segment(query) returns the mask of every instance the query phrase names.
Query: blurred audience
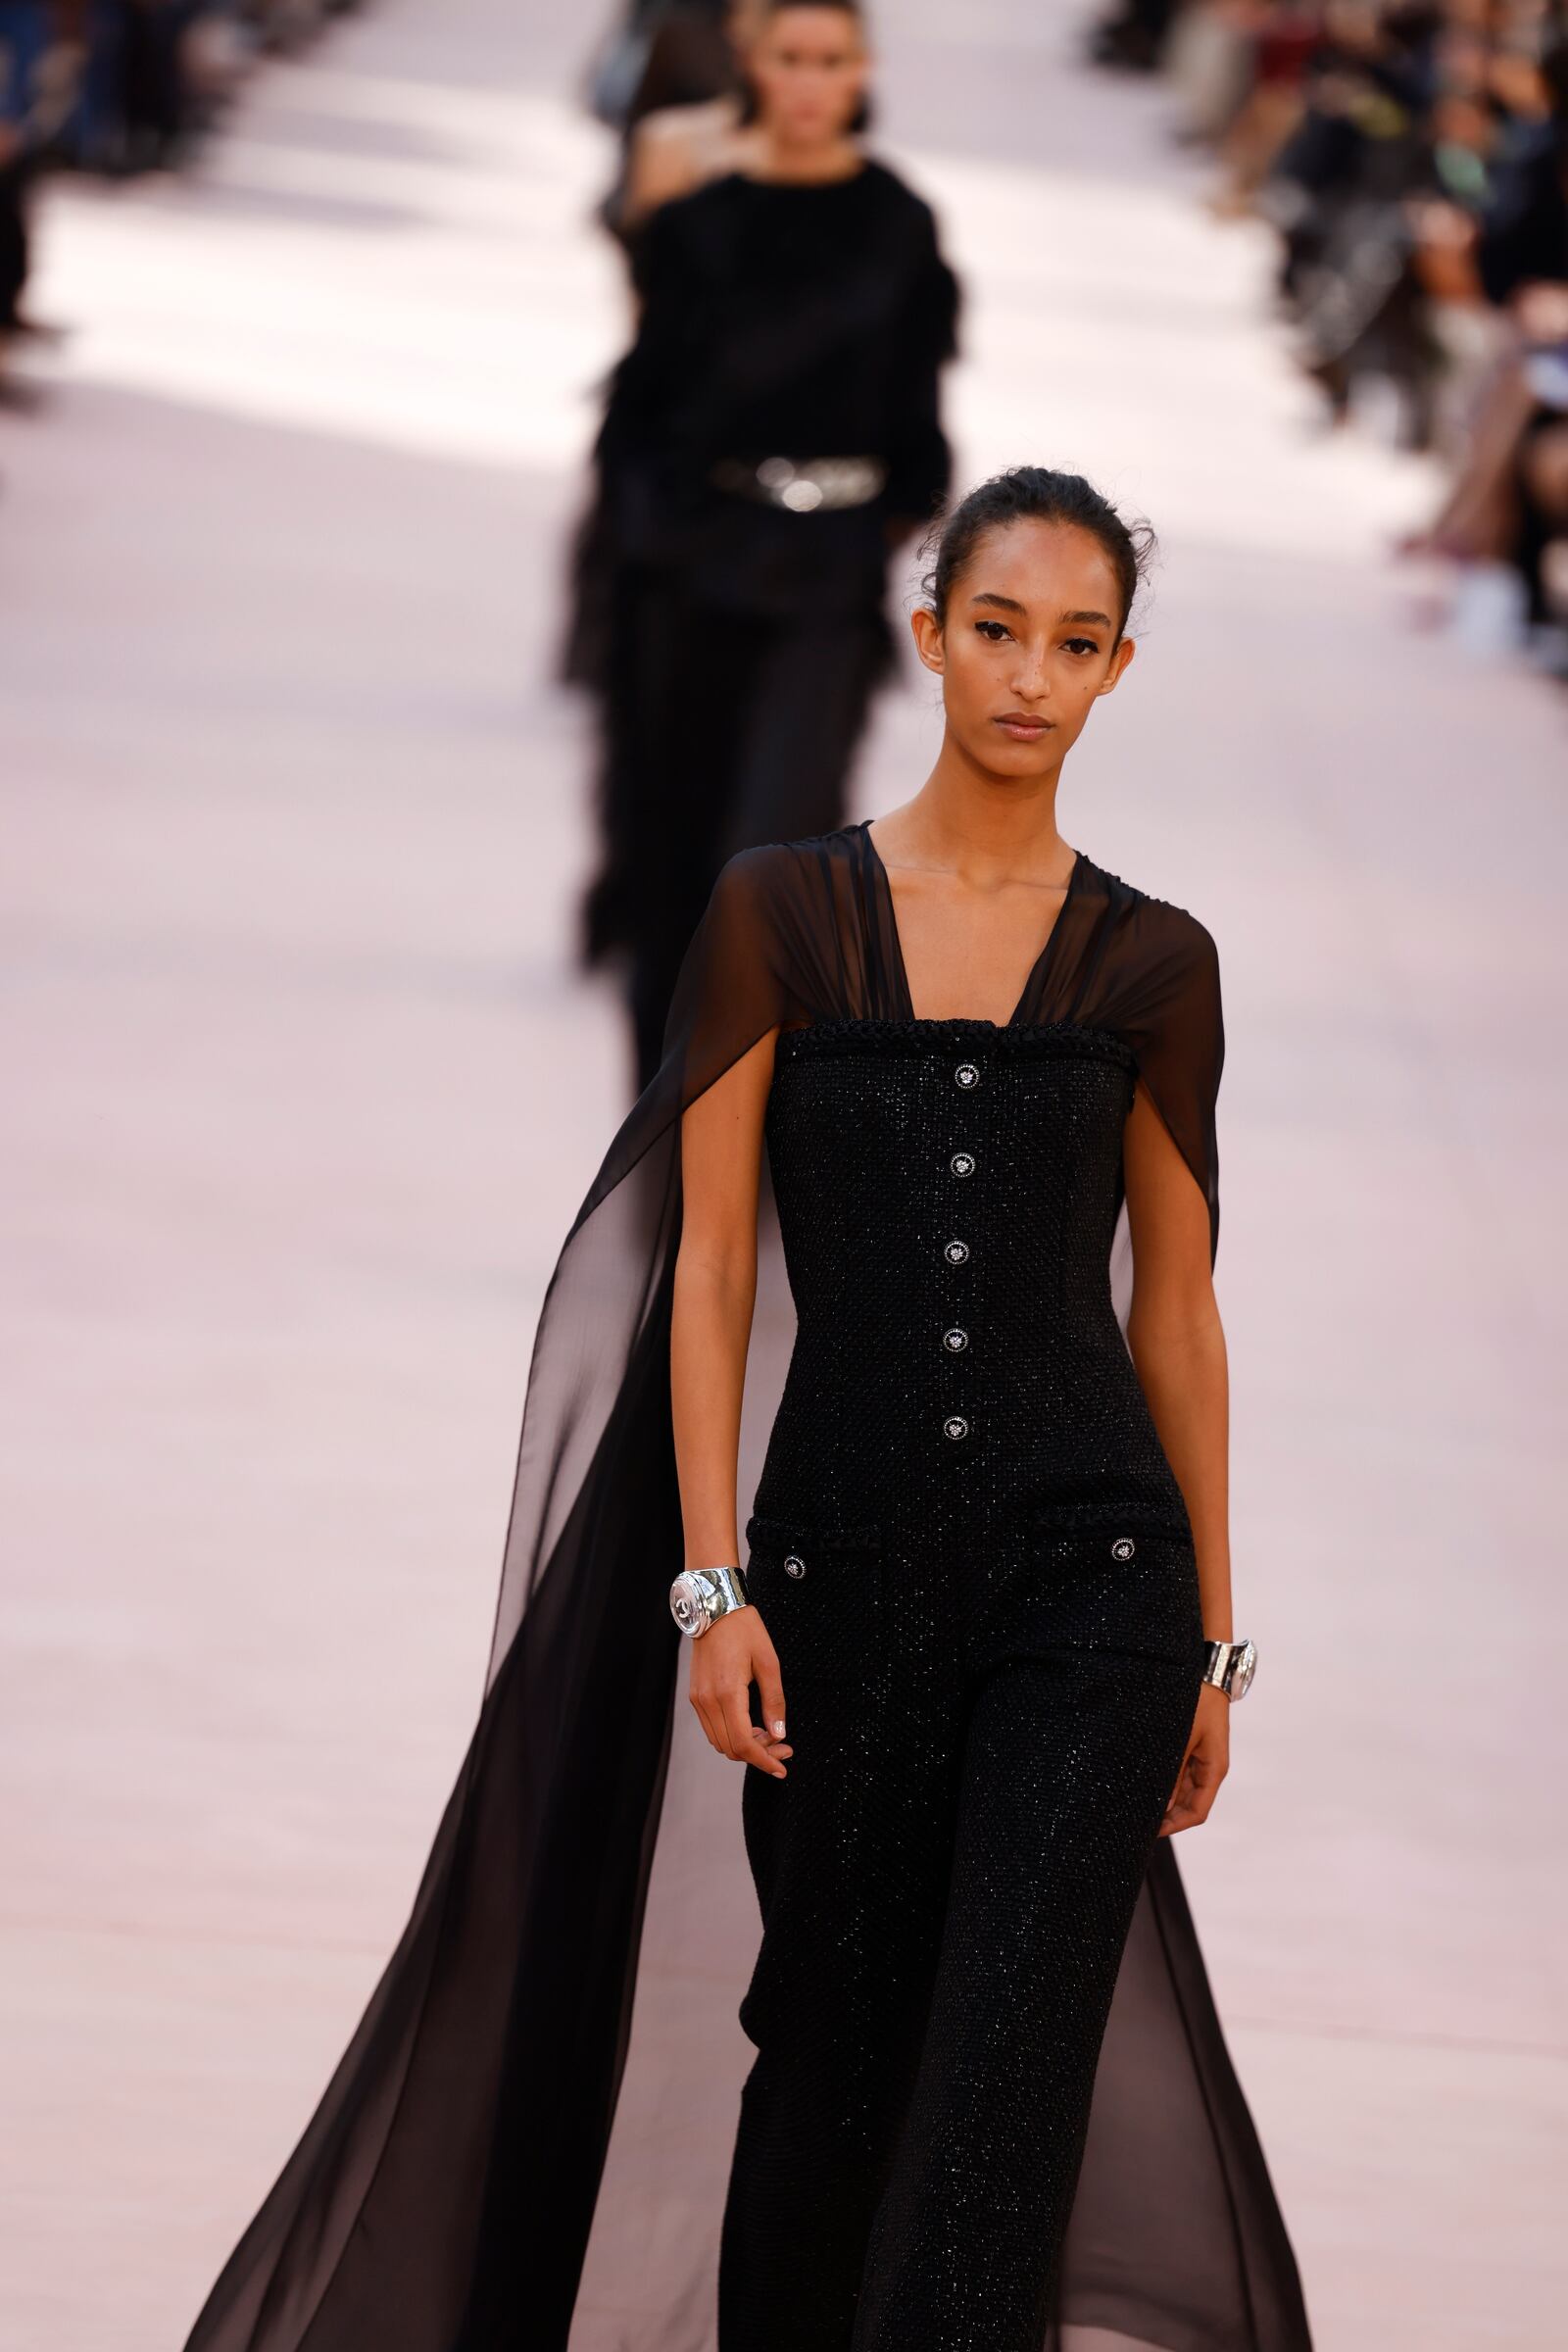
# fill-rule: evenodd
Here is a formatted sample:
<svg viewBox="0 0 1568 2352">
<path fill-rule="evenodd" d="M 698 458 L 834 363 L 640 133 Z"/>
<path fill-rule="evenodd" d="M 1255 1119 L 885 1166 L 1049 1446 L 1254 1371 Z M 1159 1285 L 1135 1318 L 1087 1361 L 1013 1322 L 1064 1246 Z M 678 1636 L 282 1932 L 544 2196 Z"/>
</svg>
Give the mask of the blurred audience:
<svg viewBox="0 0 1568 2352">
<path fill-rule="evenodd" d="M 1568 14 L 1561 0 L 1122 0 L 1093 34 L 1092 53 L 1103 64 L 1167 74 L 1179 105 L 1179 137 L 1210 147 L 1219 166 L 1214 211 L 1267 220 L 1279 236 L 1278 295 L 1299 365 L 1319 389 L 1332 421 L 1353 416 L 1406 447 L 1436 453 L 1450 477 L 1440 511 L 1400 551 L 1447 560 L 1454 566 L 1450 620 L 1461 636 L 1490 647 L 1522 645 L 1557 674 L 1568 678 Z"/>
<path fill-rule="evenodd" d="M 41 331 L 24 307 L 29 260 L 29 208 L 36 183 L 51 168 L 122 176 L 177 167 L 216 121 L 253 56 L 297 48 L 334 18 L 350 12 L 356 0 L 0 0 L 0 389 L 7 351 L 17 337 Z"/>
</svg>

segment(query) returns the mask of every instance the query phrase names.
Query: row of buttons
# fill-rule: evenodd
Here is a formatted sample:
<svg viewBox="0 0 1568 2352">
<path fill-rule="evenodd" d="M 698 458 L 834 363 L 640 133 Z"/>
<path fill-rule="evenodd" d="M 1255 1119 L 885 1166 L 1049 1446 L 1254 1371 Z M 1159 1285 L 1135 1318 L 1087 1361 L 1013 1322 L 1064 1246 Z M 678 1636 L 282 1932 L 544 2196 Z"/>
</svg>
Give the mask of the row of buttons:
<svg viewBox="0 0 1568 2352">
<path fill-rule="evenodd" d="M 966 1180 L 976 1172 L 977 1160 L 974 1152 L 959 1148 L 950 1158 L 950 1170 L 956 1179 Z M 958 1061 L 954 1070 L 954 1082 L 962 1091 L 972 1091 L 979 1083 L 982 1071 L 972 1059 Z M 963 1353 L 969 1347 L 969 1334 L 961 1327 L 955 1325 L 943 1333 L 943 1346 L 952 1356 Z M 963 1413 L 953 1413 L 944 1420 L 943 1429 L 946 1438 L 956 1443 L 968 1438 L 970 1424 Z M 956 1237 L 946 1245 L 944 1255 L 951 1266 L 957 1267 L 966 1263 L 970 1255 L 969 1245 Z"/>
</svg>

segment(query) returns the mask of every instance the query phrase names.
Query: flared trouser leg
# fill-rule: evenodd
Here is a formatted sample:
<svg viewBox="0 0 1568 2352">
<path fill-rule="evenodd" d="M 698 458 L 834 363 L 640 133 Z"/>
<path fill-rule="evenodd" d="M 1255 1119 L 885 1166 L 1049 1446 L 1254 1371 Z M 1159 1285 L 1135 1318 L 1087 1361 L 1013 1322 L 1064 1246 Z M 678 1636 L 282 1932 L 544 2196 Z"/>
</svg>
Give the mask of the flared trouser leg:
<svg viewBox="0 0 1568 2352">
<path fill-rule="evenodd" d="M 1085 2140 L 1098 2056 L 1132 1911 L 1194 1715 L 1192 1669 L 1158 1657 L 1076 1650 L 996 1663 L 950 1712 L 911 1728 L 867 1720 L 857 1755 L 853 1737 L 792 1778 L 748 1788 L 748 1836 L 763 1909 L 764 1940 L 743 2017 L 760 2048 L 743 2103 L 726 2217 L 720 2282 L 720 2352 L 1039 2352 Z M 810 1756 L 816 1727 L 792 1698 L 792 1739 Z"/>
<path fill-rule="evenodd" d="M 871 2230 L 853 2343 L 858 2352 L 1038 2352 L 1052 2311 L 1057 2269 L 1084 2148 L 1099 2053 L 1139 1889 L 1195 1714 L 1193 1671 L 1163 1659 L 1086 1651 L 1003 1664 L 981 1685 L 967 1728 L 953 1873 L 938 1972 L 913 2094 Z"/>
<path fill-rule="evenodd" d="M 870 2226 L 913 2085 L 938 1960 L 957 1803 L 956 1690 L 920 1691 L 884 1674 L 823 1684 L 792 1670 L 786 1686 L 793 1757 L 783 1783 L 747 1771 L 742 1807 L 764 1931 L 740 2020 L 759 2050 L 743 2093 L 721 2242 L 718 2287 L 720 2352 L 808 2352 L 850 2344 Z"/>
</svg>

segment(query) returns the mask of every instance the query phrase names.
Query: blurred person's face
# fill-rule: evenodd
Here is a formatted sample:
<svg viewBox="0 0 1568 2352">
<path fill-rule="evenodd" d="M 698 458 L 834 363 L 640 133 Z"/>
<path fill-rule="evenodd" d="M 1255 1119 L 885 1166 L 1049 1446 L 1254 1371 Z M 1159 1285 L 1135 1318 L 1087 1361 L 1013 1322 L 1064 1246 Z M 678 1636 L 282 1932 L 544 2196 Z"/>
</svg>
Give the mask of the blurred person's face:
<svg viewBox="0 0 1568 2352">
<path fill-rule="evenodd" d="M 1113 690 L 1134 656 L 1135 640 L 1114 637 L 1122 604 L 1116 570 L 1097 537 L 1076 525 L 1026 519 L 987 532 L 950 589 L 945 622 L 923 608 L 911 616 L 921 662 L 942 677 L 948 733 L 979 769 L 1022 780 L 1054 772 L 1081 732 L 1096 699 Z"/>
<path fill-rule="evenodd" d="M 1493 54 L 1489 64 L 1488 78 L 1492 96 L 1516 117 L 1535 119 L 1544 118 L 1550 110 L 1549 93 L 1535 57 L 1516 48 L 1503 48 Z"/>
<path fill-rule="evenodd" d="M 842 135 L 854 121 L 864 95 L 870 63 L 858 20 L 847 10 L 823 6 L 789 6 L 766 17 L 748 51 L 745 68 L 756 91 L 759 122 L 775 138 L 789 147 L 808 147 L 827 143 Z"/>
<path fill-rule="evenodd" d="M 1488 53 L 1486 46 L 1469 32 L 1455 29 L 1446 34 L 1438 44 L 1436 53 L 1440 81 L 1447 92 L 1478 98 L 1487 86 Z"/>
<path fill-rule="evenodd" d="M 1376 11 L 1363 0 L 1330 0 L 1325 12 L 1325 27 L 1332 41 L 1340 48 L 1358 57 L 1375 55 L 1381 43 L 1381 25 Z"/>
</svg>

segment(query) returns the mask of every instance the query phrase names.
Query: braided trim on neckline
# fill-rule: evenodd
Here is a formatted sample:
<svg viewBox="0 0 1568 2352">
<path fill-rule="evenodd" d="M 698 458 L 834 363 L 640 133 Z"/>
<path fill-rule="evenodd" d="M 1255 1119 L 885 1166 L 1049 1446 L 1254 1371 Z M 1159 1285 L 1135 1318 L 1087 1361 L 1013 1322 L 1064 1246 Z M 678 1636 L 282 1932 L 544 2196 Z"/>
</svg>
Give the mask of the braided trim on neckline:
<svg viewBox="0 0 1568 2352">
<path fill-rule="evenodd" d="M 1138 1067 L 1134 1050 L 1110 1031 L 1072 1023 L 998 1024 L 982 1018 L 955 1019 L 852 1017 L 782 1030 L 776 1042 L 776 1056 L 790 1059 L 831 1054 L 849 1050 L 914 1055 L 961 1050 L 1000 1058 L 1026 1059 L 1084 1057 L 1107 1061 L 1133 1072 Z"/>
</svg>

